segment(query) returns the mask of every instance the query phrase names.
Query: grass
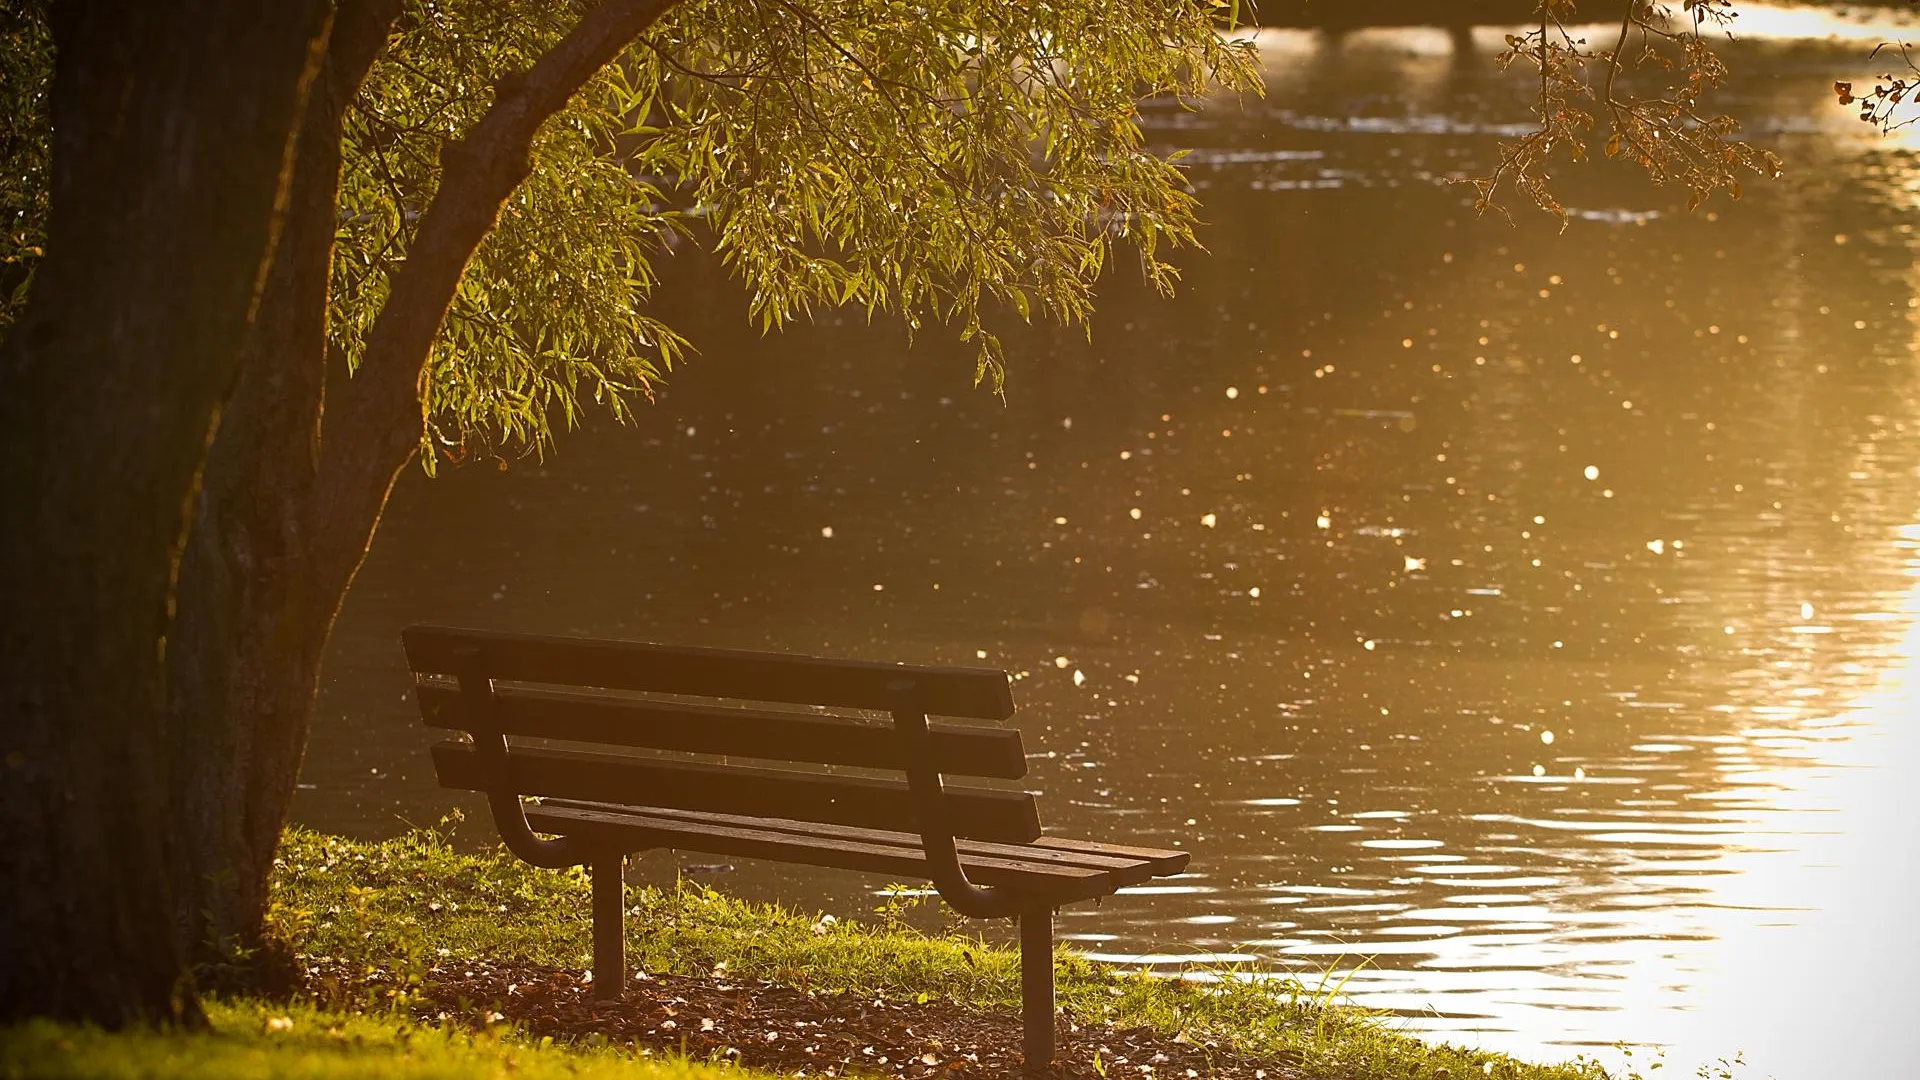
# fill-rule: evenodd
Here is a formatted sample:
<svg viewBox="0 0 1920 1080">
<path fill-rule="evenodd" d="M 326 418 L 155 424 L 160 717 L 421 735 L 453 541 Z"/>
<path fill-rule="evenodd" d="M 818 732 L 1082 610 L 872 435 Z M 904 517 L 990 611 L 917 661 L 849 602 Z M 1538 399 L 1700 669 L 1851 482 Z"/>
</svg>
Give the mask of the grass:
<svg viewBox="0 0 1920 1080">
<path fill-rule="evenodd" d="M 403 1080 L 467 1080 L 478 1077 L 509 1077 L 524 1080 L 743 1080 L 743 1071 L 682 1061 L 639 1060 L 614 1050 L 532 1043 L 505 1033 L 469 1033 L 421 1026 L 390 1016 L 323 1011 L 310 1005 L 270 1005 L 256 1001 L 209 1003 L 214 1032 L 138 1031 L 114 1033 L 41 1021 L 0 1030 L 0 1078 L 59 1080 Z"/>
<path fill-rule="evenodd" d="M 403 994 L 438 966 L 467 958 L 529 962 L 585 970 L 592 964 L 587 875 L 532 869 L 501 850 L 476 855 L 457 851 L 437 832 L 423 831 L 375 844 L 290 829 L 280 857 L 271 926 L 319 982 L 315 997 L 329 1008 L 381 1006 L 386 1002 L 354 1000 L 352 988 L 373 981 Z M 683 885 L 676 889 L 629 888 L 627 929 L 629 965 L 652 972 L 761 978 L 827 993 L 850 993 L 910 1000 L 938 997 L 985 1009 L 1015 1009 L 1018 1001 L 1017 953 L 960 933 L 928 934 L 911 928 L 897 914 L 875 923 L 838 922 L 773 906 L 748 903 L 707 889 Z M 1246 971 L 1196 971 L 1193 978 L 1155 978 L 1099 965 L 1062 950 L 1058 957 L 1058 1001 L 1080 1024 L 1138 1026 L 1284 1058 L 1314 1076 L 1352 1080 L 1603 1080 L 1607 1074 L 1591 1061 L 1542 1065 L 1420 1040 L 1398 1029 L 1393 1019 L 1338 1002 L 1333 991 L 1278 976 L 1254 978 Z"/>
<path fill-rule="evenodd" d="M 503 852 L 458 852 L 440 832 L 420 831 L 382 843 L 359 842 L 294 828 L 284 836 L 269 924 L 275 954 L 292 958 L 305 989 L 296 1003 L 244 998 L 208 1002 L 212 1032 L 115 1032 L 40 1022 L 0 1029 L 0 1079 L 153 1077 L 435 1080 L 474 1077 L 688 1080 L 761 1076 L 738 1067 L 650 1057 L 616 1046 L 536 1041 L 501 1023 L 480 1029 L 418 1024 L 403 1007 L 434 969 L 472 961 L 524 962 L 585 971 L 590 965 L 589 883 L 584 873 L 535 870 Z M 912 928 L 897 907 L 869 924 L 744 902 L 702 887 L 628 888 L 629 964 L 649 972 L 766 979 L 814 991 L 911 1000 L 942 998 L 980 1009 L 1013 1010 L 1018 1002 L 1017 954 L 956 930 L 931 933 Z M 1611 1080 L 1594 1061 L 1540 1064 L 1418 1040 L 1387 1017 L 1337 1001 L 1337 988 L 1313 987 L 1270 972 L 1197 970 L 1182 978 L 1157 978 L 1099 965 L 1063 949 L 1057 954 L 1059 1003 L 1080 1024 L 1137 1027 L 1284 1059 L 1317 1080 Z"/>
</svg>

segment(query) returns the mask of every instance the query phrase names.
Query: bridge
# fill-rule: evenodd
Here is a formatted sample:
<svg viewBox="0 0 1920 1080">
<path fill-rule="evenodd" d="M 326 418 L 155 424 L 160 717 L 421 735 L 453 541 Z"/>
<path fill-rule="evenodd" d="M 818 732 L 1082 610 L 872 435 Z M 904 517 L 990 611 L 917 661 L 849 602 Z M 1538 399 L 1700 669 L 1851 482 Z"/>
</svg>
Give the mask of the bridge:
<svg viewBox="0 0 1920 1080">
<path fill-rule="evenodd" d="M 1258 25 L 1273 28 L 1317 29 L 1338 32 L 1373 27 L 1437 27 L 1460 29 L 1481 25 L 1517 25 L 1538 21 L 1537 0 L 1264 0 L 1242 0 L 1253 9 Z M 1623 14 L 1623 0 L 1583 0 L 1576 5 L 1579 21 L 1615 21 Z M 1911 8 L 1914 0 L 1854 0 L 1850 2 L 1812 3 L 1805 5 L 1838 8 Z M 1669 0 L 1671 8 L 1679 10 L 1678 0 Z"/>
</svg>

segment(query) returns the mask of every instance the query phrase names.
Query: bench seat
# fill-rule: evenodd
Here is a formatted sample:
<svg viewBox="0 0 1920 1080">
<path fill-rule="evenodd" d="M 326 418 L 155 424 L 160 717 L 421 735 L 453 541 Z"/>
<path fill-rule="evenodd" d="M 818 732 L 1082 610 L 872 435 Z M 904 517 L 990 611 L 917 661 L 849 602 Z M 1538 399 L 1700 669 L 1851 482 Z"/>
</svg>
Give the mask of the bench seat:
<svg viewBox="0 0 1920 1080">
<path fill-rule="evenodd" d="M 581 837 L 597 843 L 630 850 L 666 848 L 877 873 L 903 880 L 926 880 L 931 876 L 920 833 L 855 828 L 814 822 L 569 800 L 549 800 L 526 807 L 526 818 L 535 831 Z M 1109 895 L 1125 887 L 1184 871 L 1190 857 L 1186 852 L 1126 847 L 1044 836 L 1029 845 L 956 840 L 956 849 L 967 878 L 981 885 L 1007 887 L 1057 905 Z"/>
</svg>

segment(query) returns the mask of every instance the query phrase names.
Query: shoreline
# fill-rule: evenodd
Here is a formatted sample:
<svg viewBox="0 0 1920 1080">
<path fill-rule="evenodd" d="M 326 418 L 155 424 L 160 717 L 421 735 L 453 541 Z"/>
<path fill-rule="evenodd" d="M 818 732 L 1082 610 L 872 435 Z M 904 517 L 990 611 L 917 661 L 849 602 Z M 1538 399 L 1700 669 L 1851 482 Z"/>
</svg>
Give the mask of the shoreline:
<svg viewBox="0 0 1920 1080">
<path fill-rule="evenodd" d="M 481 1077 L 685 1080 L 773 1076 L 865 1076 L 916 1079 L 1021 1076 L 1017 952 L 962 930 L 924 931 L 907 922 L 910 903 L 885 904 L 871 921 L 845 920 L 740 900 L 700 885 L 626 888 L 630 984 L 618 1002 L 592 998 L 590 884 L 582 871 L 538 871 L 502 851 L 460 852 L 444 834 L 426 829 L 375 843 L 291 828 L 282 836 L 264 947 L 212 976 L 232 988 L 208 1000 L 213 1031 L 107 1031 L 41 1021 L 0 1029 L 0 1078 L 340 1078 L 373 1075 L 401 1080 Z M 1179 1077 L 1226 1080 L 1647 1080 L 1639 1072 L 1611 1073 L 1590 1058 L 1544 1065 L 1421 1039 L 1396 1027 L 1396 1018 L 1340 1002 L 1337 989 L 1307 987 L 1284 973 L 1196 968 L 1175 978 L 1123 969 L 1056 947 L 1060 1054 L 1048 1075 L 1066 1080 Z"/>
<path fill-rule="evenodd" d="M 472 972 L 540 973 L 556 996 L 585 990 L 591 952 L 587 877 L 581 872 L 536 870 L 499 851 L 461 852 L 437 831 L 423 830 L 382 842 L 356 841 L 290 828 L 276 867 L 272 929 L 300 966 L 308 992 L 325 971 L 342 987 L 342 967 L 362 972 L 361 987 L 394 1004 L 416 998 L 473 1000 L 518 982 L 511 976 L 483 977 Z M 1339 1077 L 1357 1080 L 1486 1076 L 1526 1080 L 1602 1080 L 1610 1075 L 1592 1060 L 1545 1065 L 1423 1040 L 1397 1028 L 1397 1019 L 1340 1002 L 1337 987 L 1307 987 L 1287 973 L 1196 967 L 1177 976 L 1129 971 L 1056 948 L 1065 1075 L 1183 1075 L 1149 1068 L 1112 1046 L 1120 1032 L 1153 1055 L 1191 1046 L 1214 1053 L 1213 1075 Z M 646 981 L 676 980 L 683 998 L 696 986 L 810 995 L 824 1011 L 850 999 L 895 1007 L 946 1010 L 955 1026 L 984 1026 L 1018 1017 L 1018 953 L 978 936 L 983 923 L 945 921 L 948 931 L 926 931 L 911 925 L 912 903 L 883 905 L 872 921 L 845 920 L 737 899 L 686 881 L 672 889 L 627 886 L 629 964 L 640 976 L 627 996 L 644 1013 Z M 578 1010 L 534 1024 L 536 1035 L 576 1041 L 591 1037 L 589 1018 Z M 652 1048 L 632 1016 L 613 1019 L 631 1048 Z M 475 1015 L 518 1012 L 510 1002 L 495 1002 Z M 677 1020 L 660 1035 L 670 1041 L 684 1034 Z M 1112 1069 L 1116 1055 L 1129 1058 L 1120 1074 Z M 1246 1068 L 1226 1071 L 1225 1055 Z"/>
</svg>

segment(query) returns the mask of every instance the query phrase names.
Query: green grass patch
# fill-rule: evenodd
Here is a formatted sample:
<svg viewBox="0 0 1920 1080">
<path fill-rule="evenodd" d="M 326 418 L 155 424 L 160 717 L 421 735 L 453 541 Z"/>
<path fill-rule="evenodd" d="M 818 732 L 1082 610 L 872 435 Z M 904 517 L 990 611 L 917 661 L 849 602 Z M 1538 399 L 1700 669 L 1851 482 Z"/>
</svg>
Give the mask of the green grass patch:
<svg viewBox="0 0 1920 1080">
<path fill-rule="evenodd" d="M 741 1080 L 754 1075 L 739 1069 L 685 1062 L 643 1059 L 616 1050 L 529 1042 L 506 1030 L 476 1033 L 420 1026 L 393 1014 L 345 1014 L 307 1006 L 251 1002 L 209 1002 L 210 1032 L 135 1030 L 115 1033 L 42 1021 L 0 1029 L 0 1078 L 7 1080 L 364 1080 L 470 1080 L 485 1076 L 522 1080 Z"/>
<path fill-rule="evenodd" d="M 433 830 L 378 843 L 352 841 L 295 828 L 286 833 L 277 869 L 272 928 L 316 982 L 314 997 L 332 1008 L 388 1003 L 353 1000 L 354 988 L 375 984 L 402 996 L 439 966 L 474 960 L 528 962 L 584 971 L 591 966 L 589 882 L 584 872 L 535 870 L 503 851 L 464 854 Z M 765 979 L 821 993 L 850 993 L 906 1000 L 945 998 L 978 1008 L 1012 1010 L 1018 1005 L 1018 954 L 961 932 L 929 933 L 912 928 L 897 913 L 870 923 L 825 920 L 814 914 L 745 902 L 705 888 L 684 885 L 673 889 L 629 887 L 626 898 L 629 965 L 651 972 Z M 1334 990 L 1266 971 L 1198 969 L 1181 978 L 1152 977 L 1093 963 L 1063 948 L 1057 955 L 1059 1002 L 1079 1024 L 1148 1028 L 1289 1060 L 1309 1075 L 1346 1080 L 1603 1080 L 1608 1074 L 1592 1061 L 1542 1065 L 1420 1040 L 1399 1029 L 1396 1020 L 1339 1001 Z"/>
</svg>

